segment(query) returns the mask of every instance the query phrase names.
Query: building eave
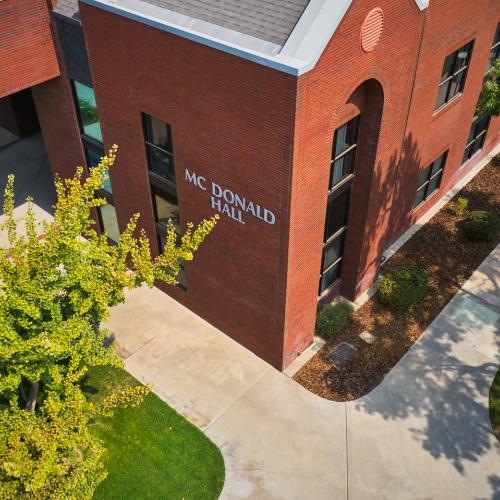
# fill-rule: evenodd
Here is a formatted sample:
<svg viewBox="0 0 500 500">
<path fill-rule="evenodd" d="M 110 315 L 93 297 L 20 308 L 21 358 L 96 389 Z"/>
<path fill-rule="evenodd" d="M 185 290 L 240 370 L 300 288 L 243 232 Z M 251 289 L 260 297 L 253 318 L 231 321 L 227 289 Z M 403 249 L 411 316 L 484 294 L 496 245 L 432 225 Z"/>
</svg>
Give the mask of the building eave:
<svg viewBox="0 0 500 500">
<path fill-rule="evenodd" d="M 245 34 L 155 6 L 140 0 L 80 0 L 80 3 L 86 4 L 187 39 L 221 51 L 294 76 L 299 76 L 313 69 L 318 61 L 353 1 L 354 0 L 311 0 L 290 35 L 286 43 L 282 46 Z M 428 8 L 429 0 L 415 0 L 419 10 Z"/>
</svg>

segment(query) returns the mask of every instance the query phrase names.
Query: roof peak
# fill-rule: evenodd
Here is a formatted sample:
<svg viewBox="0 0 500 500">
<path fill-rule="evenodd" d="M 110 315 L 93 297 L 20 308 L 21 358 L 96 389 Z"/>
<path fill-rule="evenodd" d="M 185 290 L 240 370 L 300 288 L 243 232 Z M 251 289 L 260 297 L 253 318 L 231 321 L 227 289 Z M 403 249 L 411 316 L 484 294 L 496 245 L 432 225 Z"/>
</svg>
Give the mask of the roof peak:
<svg viewBox="0 0 500 500">
<path fill-rule="evenodd" d="M 231 0 L 79 0 L 85 3 L 220 50 L 296 76 L 300 75 L 314 68 L 319 58 L 354 0 L 247 0 L 243 1 Z M 421 11 L 427 8 L 430 0 L 414 0 Z"/>
</svg>

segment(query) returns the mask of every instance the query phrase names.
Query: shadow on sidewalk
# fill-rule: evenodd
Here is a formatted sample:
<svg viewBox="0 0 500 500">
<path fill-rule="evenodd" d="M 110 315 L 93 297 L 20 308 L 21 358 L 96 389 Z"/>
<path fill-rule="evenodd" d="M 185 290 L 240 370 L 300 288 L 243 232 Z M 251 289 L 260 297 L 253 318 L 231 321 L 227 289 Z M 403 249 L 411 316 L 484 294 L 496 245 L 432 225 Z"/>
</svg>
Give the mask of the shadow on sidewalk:
<svg viewBox="0 0 500 500">
<path fill-rule="evenodd" d="M 39 133 L 29 137 L 0 148 L 0 206 L 3 206 L 3 192 L 9 174 L 15 174 L 15 207 L 22 205 L 28 196 L 32 197 L 35 204 L 51 214 L 54 212 L 52 207 L 56 201 L 56 196 L 52 174 L 42 138 Z"/>
</svg>

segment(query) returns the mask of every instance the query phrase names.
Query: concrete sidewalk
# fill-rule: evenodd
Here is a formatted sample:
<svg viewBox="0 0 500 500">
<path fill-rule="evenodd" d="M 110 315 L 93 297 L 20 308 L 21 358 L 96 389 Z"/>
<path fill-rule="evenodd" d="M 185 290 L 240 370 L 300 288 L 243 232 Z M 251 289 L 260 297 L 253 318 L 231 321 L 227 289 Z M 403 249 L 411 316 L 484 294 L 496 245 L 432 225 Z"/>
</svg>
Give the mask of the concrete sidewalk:
<svg viewBox="0 0 500 500">
<path fill-rule="evenodd" d="M 500 447 L 492 432 L 488 414 L 488 396 L 490 385 L 500 360 L 500 245 L 482 265 L 380 386 L 366 397 L 348 404 L 328 402 L 313 395 L 158 290 L 142 289 L 131 294 L 127 303 L 114 309 L 109 324 L 121 347 L 127 369 L 142 382 L 154 383 L 154 389 L 164 400 L 197 425 L 220 447 L 226 463 L 226 481 L 221 498 L 234 499 L 374 499 L 481 499 L 500 498 Z"/>
<path fill-rule="evenodd" d="M 143 382 L 152 382 L 159 396 L 202 429 L 221 449 L 226 464 L 226 480 L 221 497 L 228 499 L 425 499 L 500 499 L 500 446 L 493 435 L 488 416 L 488 392 L 500 359 L 500 245 L 486 260 L 379 387 L 365 397 L 349 404 L 328 402 L 310 393 L 157 289 L 142 288 L 130 294 L 127 303 L 113 309 L 108 326 L 118 340 L 128 370 Z M 21 216 L 27 206 L 21 204 L 27 194 L 36 194 L 35 201 L 49 211 L 54 198 L 42 143 L 36 135 L 30 141 L 17 143 L 0 150 L 1 179 L 14 170 L 18 173 L 15 214 Z M 35 207 L 38 218 L 49 218 L 50 214 Z"/>
</svg>

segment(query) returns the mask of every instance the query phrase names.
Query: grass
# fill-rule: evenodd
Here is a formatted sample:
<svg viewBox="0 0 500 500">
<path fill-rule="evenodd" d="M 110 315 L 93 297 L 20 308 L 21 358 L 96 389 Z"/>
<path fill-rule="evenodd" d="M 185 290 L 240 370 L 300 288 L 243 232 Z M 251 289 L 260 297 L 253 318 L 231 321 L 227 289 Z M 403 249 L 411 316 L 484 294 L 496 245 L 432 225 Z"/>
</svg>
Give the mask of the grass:
<svg viewBox="0 0 500 500">
<path fill-rule="evenodd" d="M 138 500 L 155 499 L 217 499 L 224 483 L 224 462 L 219 450 L 205 435 L 153 394 L 149 394 L 138 407 L 119 409 L 112 418 L 99 420 L 93 426 L 93 432 L 103 441 L 106 451 L 103 461 L 108 472 L 108 476 L 95 492 L 94 499 L 116 499 L 133 498 Z M 86 377 L 83 383 L 83 389 L 90 400 L 97 401 L 114 390 L 139 384 L 136 380 L 123 370 L 99 367 L 92 370 Z"/>
<path fill-rule="evenodd" d="M 497 373 L 492 385 L 490 393 L 490 418 L 494 432 L 500 441 L 500 369 Z"/>
</svg>

